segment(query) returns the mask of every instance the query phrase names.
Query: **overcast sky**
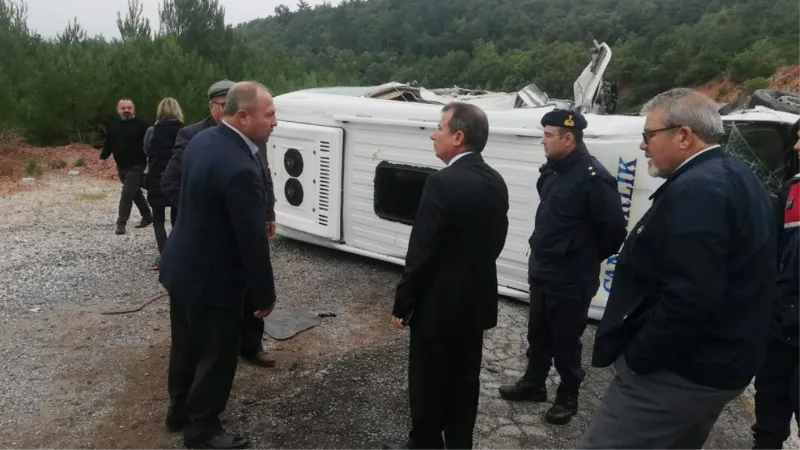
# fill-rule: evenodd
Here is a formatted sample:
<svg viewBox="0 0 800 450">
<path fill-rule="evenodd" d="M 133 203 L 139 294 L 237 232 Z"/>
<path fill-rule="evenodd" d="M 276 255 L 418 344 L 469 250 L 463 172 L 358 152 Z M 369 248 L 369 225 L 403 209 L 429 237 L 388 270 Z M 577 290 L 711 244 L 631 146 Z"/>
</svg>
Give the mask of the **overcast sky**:
<svg viewBox="0 0 800 450">
<path fill-rule="evenodd" d="M 25 0 L 28 7 L 28 26 L 46 38 L 54 37 L 63 30 L 72 19 L 76 18 L 90 36 L 101 34 L 107 37 L 120 37 L 116 24 L 117 12 L 121 11 L 124 17 L 127 10 L 127 0 Z M 292 10 L 296 10 L 297 0 L 218 0 L 225 9 L 227 23 L 234 24 L 272 15 L 276 6 L 286 4 Z M 154 30 L 158 30 L 158 9 L 163 0 L 140 0 L 144 13 L 149 19 Z M 311 5 L 323 4 L 325 0 L 305 0 Z M 332 4 L 336 4 L 339 0 L 328 0 Z"/>
</svg>

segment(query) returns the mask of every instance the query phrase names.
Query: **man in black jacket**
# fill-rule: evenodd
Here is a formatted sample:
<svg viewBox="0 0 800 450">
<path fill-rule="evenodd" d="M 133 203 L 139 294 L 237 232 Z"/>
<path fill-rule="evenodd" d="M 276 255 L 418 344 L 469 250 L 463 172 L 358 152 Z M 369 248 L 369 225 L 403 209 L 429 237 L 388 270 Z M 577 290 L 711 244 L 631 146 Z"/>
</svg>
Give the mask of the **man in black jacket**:
<svg viewBox="0 0 800 450">
<path fill-rule="evenodd" d="M 667 179 L 652 196 L 653 204 L 634 227 L 620 252 L 610 296 L 596 335 L 592 364 L 597 367 L 614 366 L 616 370 L 593 422 L 576 448 L 701 448 L 724 406 L 745 391 L 764 359 L 764 345 L 770 324 L 776 281 L 776 225 L 770 199 L 761 181 L 744 162 L 725 153 L 718 143 L 725 133 L 716 103 L 692 89 L 677 88 L 658 95 L 645 106 L 646 118 L 641 147 L 647 157 L 650 175 Z"/>
<path fill-rule="evenodd" d="M 432 135 L 436 156 L 448 166 L 428 176 L 411 233 L 403 276 L 398 286 L 391 321 L 398 327 L 410 325 L 409 380 L 412 426 L 407 443 L 392 447 L 407 448 L 464 448 L 472 448 L 479 393 L 479 375 L 482 357 L 483 331 L 496 326 L 498 295 L 496 260 L 504 247 L 508 226 L 508 190 L 502 177 L 484 161 L 481 155 L 488 138 L 488 121 L 484 112 L 474 105 L 453 102 L 444 107 L 437 131 Z"/>
<path fill-rule="evenodd" d="M 800 337 L 799 305 L 800 301 L 800 172 L 787 181 L 777 203 L 779 234 L 778 260 L 779 268 L 778 289 L 771 331 L 768 341 L 765 362 L 755 380 L 755 404 L 756 422 L 753 426 L 754 449 L 780 449 L 789 436 L 792 414 L 800 427 L 800 379 L 798 375 L 800 355 L 797 348 Z M 793 150 L 800 155 L 800 120 L 790 130 L 790 136 L 795 142 Z"/>
<path fill-rule="evenodd" d="M 248 444 L 247 439 L 224 432 L 218 416 L 226 406 L 236 369 L 241 336 L 240 330 L 245 293 L 249 291 L 256 308 L 252 314 L 261 319 L 271 312 L 276 299 L 268 238 L 263 226 L 266 221 L 266 191 L 262 171 L 255 156 L 258 147 L 255 142 L 266 140 L 276 123 L 274 102 L 266 88 L 256 82 L 243 82 L 232 87 L 228 95 L 222 123 L 197 135 L 187 146 L 184 160 L 179 218 L 163 252 L 160 281 L 169 293 L 172 342 L 168 380 L 170 406 L 167 416 L 167 426 L 173 430 L 182 427 L 187 448 L 241 448 Z"/>
<path fill-rule="evenodd" d="M 583 131 L 588 124 L 584 116 L 576 111 L 556 109 L 544 115 L 541 121 L 544 131 L 543 143 L 547 159 L 537 183 L 540 202 L 536 212 L 535 229 L 530 239 L 531 254 L 529 261 L 530 303 L 527 337 L 529 346 L 526 356 L 528 360 L 526 374 L 514 384 L 499 387 L 500 395 L 506 400 L 543 402 L 547 401 L 546 378 L 553 362 L 560 376 L 560 383 L 554 403 L 545 415 L 546 422 L 566 425 L 577 412 L 579 389 L 585 377 L 581 359 L 582 349 L 581 338 L 588 322 L 588 311 L 599 286 L 601 262 L 618 251 L 626 236 L 626 223 L 616 181 L 599 161 L 590 154 L 583 143 Z"/>
<path fill-rule="evenodd" d="M 123 98 L 118 101 L 117 108 L 117 116 L 108 127 L 104 144 L 100 158 L 104 160 L 113 155 L 117 168 L 119 179 L 123 186 L 120 198 L 118 217 L 116 224 L 116 234 L 124 234 L 126 230 L 126 225 L 131 213 L 132 203 L 136 204 L 142 218 L 135 228 L 142 228 L 152 224 L 152 213 L 145 197 L 141 189 L 141 180 L 147 164 L 147 158 L 143 149 L 144 136 L 149 126 L 147 122 L 135 116 L 135 106 L 131 99 Z"/>
<path fill-rule="evenodd" d="M 181 179 L 181 167 L 184 150 L 189 142 L 199 133 L 208 128 L 214 127 L 220 122 L 226 102 L 226 95 L 235 82 L 228 80 L 221 80 L 211 85 L 207 93 L 210 116 L 203 120 L 183 128 L 178 132 L 172 157 L 162 175 L 161 182 L 162 190 L 170 200 L 172 211 L 178 211 L 179 207 Z M 249 295 L 247 295 L 243 312 L 241 355 L 248 362 L 263 367 L 273 367 L 276 362 L 274 358 L 269 357 L 263 349 L 262 342 L 264 331 L 264 320 L 253 316 L 254 306 Z M 259 151 L 255 156 L 260 162 L 262 174 L 266 181 L 267 197 L 267 221 L 265 226 L 269 237 L 273 237 L 276 229 L 275 215 L 274 210 L 275 199 L 271 175 L 265 158 L 266 142 L 255 142 L 259 147 Z"/>
</svg>

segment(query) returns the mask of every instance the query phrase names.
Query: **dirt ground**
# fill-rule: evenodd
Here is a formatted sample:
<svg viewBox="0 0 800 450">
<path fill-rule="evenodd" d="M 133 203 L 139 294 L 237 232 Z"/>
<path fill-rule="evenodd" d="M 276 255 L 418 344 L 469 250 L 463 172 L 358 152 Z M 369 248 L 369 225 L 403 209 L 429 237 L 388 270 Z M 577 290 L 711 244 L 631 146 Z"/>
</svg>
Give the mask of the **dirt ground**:
<svg viewBox="0 0 800 450">
<path fill-rule="evenodd" d="M 135 308 L 164 292 L 147 266 L 156 254 L 152 228 L 130 229 L 125 237 L 113 234 L 119 183 L 55 174 L 41 178 L 33 188 L 0 197 L 0 243 L 4 251 L 0 266 L 0 357 L 4 361 L 0 384 L 0 448 L 181 448 L 181 434 L 164 431 L 163 420 L 166 404 L 166 372 L 169 350 L 168 302 L 162 297 L 137 313 L 110 315 L 101 313 Z M 389 326 L 392 296 L 401 272 L 399 267 L 277 238 L 272 249 L 280 306 L 336 314 L 322 319 L 321 325 L 282 342 L 265 336 L 264 345 L 278 359 L 277 368 L 266 369 L 240 364 L 224 419 L 229 429 L 247 435 L 257 448 L 379 448 L 383 443 L 404 438 L 408 425 L 406 380 L 407 334 Z M 486 336 L 480 410 L 476 427 L 476 446 L 486 448 L 572 448 L 590 422 L 611 374 L 607 369 L 589 369 L 578 416 L 563 428 L 545 424 L 541 417 L 548 405 L 510 404 L 498 398 L 497 387 L 521 375 L 527 305 L 501 299 L 499 325 Z M 705 448 L 749 448 L 749 427 L 753 419 L 749 394 L 731 403 L 720 419 Z M 584 336 L 584 361 L 588 361 L 595 329 L 591 325 Z M 549 383 L 552 397 L 558 377 L 554 374 Z"/>
</svg>

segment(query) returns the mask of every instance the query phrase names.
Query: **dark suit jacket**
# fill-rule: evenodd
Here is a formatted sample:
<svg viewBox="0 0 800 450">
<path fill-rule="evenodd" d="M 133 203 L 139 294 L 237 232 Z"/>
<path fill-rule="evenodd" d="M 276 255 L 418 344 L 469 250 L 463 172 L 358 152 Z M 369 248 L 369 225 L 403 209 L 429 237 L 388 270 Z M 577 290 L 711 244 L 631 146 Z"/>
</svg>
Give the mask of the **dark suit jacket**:
<svg viewBox="0 0 800 450">
<path fill-rule="evenodd" d="M 240 306 L 246 289 L 250 289 L 256 309 L 265 309 L 275 302 L 275 292 L 269 246 L 265 226 L 267 220 L 266 191 L 259 163 L 243 140 L 236 132 L 221 124 L 198 133 L 186 147 L 183 158 L 180 204 L 177 222 L 170 235 L 161 258 L 160 281 L 168 291 L 205 305 L 226 306 Z"/>
<path fill-rule="evenodd" d="M 775 220 L 771 202 L 761 182 L 747 165 L 718 148 L 698 155 L 675 172 L 653 195 L 653 204 L 633 229 L 619 254 L 611 292 L 595 338 L 593 365 L 600 367 L 611 365 L 622 353 L 632 371 L 643 375 L 658 371 L 670 371 L 696 383 L 720 389 L 739 389 L 748 385 L 764 358 L 764 344 L 769 327 L 777 276 Z"/>
<path fill-rule="evenodd" d="M 478 152 L 461 157 L 450 166 L 428 176 L 412 230 L 402 279 L 397 287 L 393 315 L 400 318 L 410 317 L 410 325 L 428 337 L 449 337 L 488 329 L 496 326 L 497 316 L 498 288 L 496 261 L 504 246 L 508 228 L 507 212 L 509 207 L 507 186 L 501 176 L 485 162 Z"/>
<path fill-rule="evenodd" d="M 161 187 L 163 191 L 169 199 L 171 204 L 177 208 L 180 196 L 182 163 L 183 153 L 189 141 L 201 131 L 217 125 L 216 121 L 210 116 L 203 120 L 187 126 L 181 129 L 176 137 L 173 155 L 162 175 L 161 182 Z M 266 161 L 261 161 L 263 173 L 265 178 L 268 196 L 267 202 L 268 212 L 268 221 L 275 221 L 274 207 L 275 199 L 271 174 Z"/>
</svg>

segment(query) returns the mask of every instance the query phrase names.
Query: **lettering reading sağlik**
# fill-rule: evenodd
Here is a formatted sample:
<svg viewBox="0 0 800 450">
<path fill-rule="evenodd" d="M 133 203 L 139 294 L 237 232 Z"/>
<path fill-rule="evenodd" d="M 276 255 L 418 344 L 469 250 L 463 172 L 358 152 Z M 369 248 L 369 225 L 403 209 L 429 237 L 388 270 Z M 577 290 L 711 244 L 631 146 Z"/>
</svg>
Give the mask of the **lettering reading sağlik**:
<svg viewBox="0 0 800 450">
<path fill-rule="evenodd" d="M 626 161 L 620 157 L 618 161 L 618 172 L 616 178 L 624 216 L 627 228 L 629 222 L 635 178 L 637 159 Z M 611 285 L 617 260 L 617 253 L 607 259 L 608 266 L 603 275 L 603 289 L 608 293 L 611 289 Z"/>
</svg>

